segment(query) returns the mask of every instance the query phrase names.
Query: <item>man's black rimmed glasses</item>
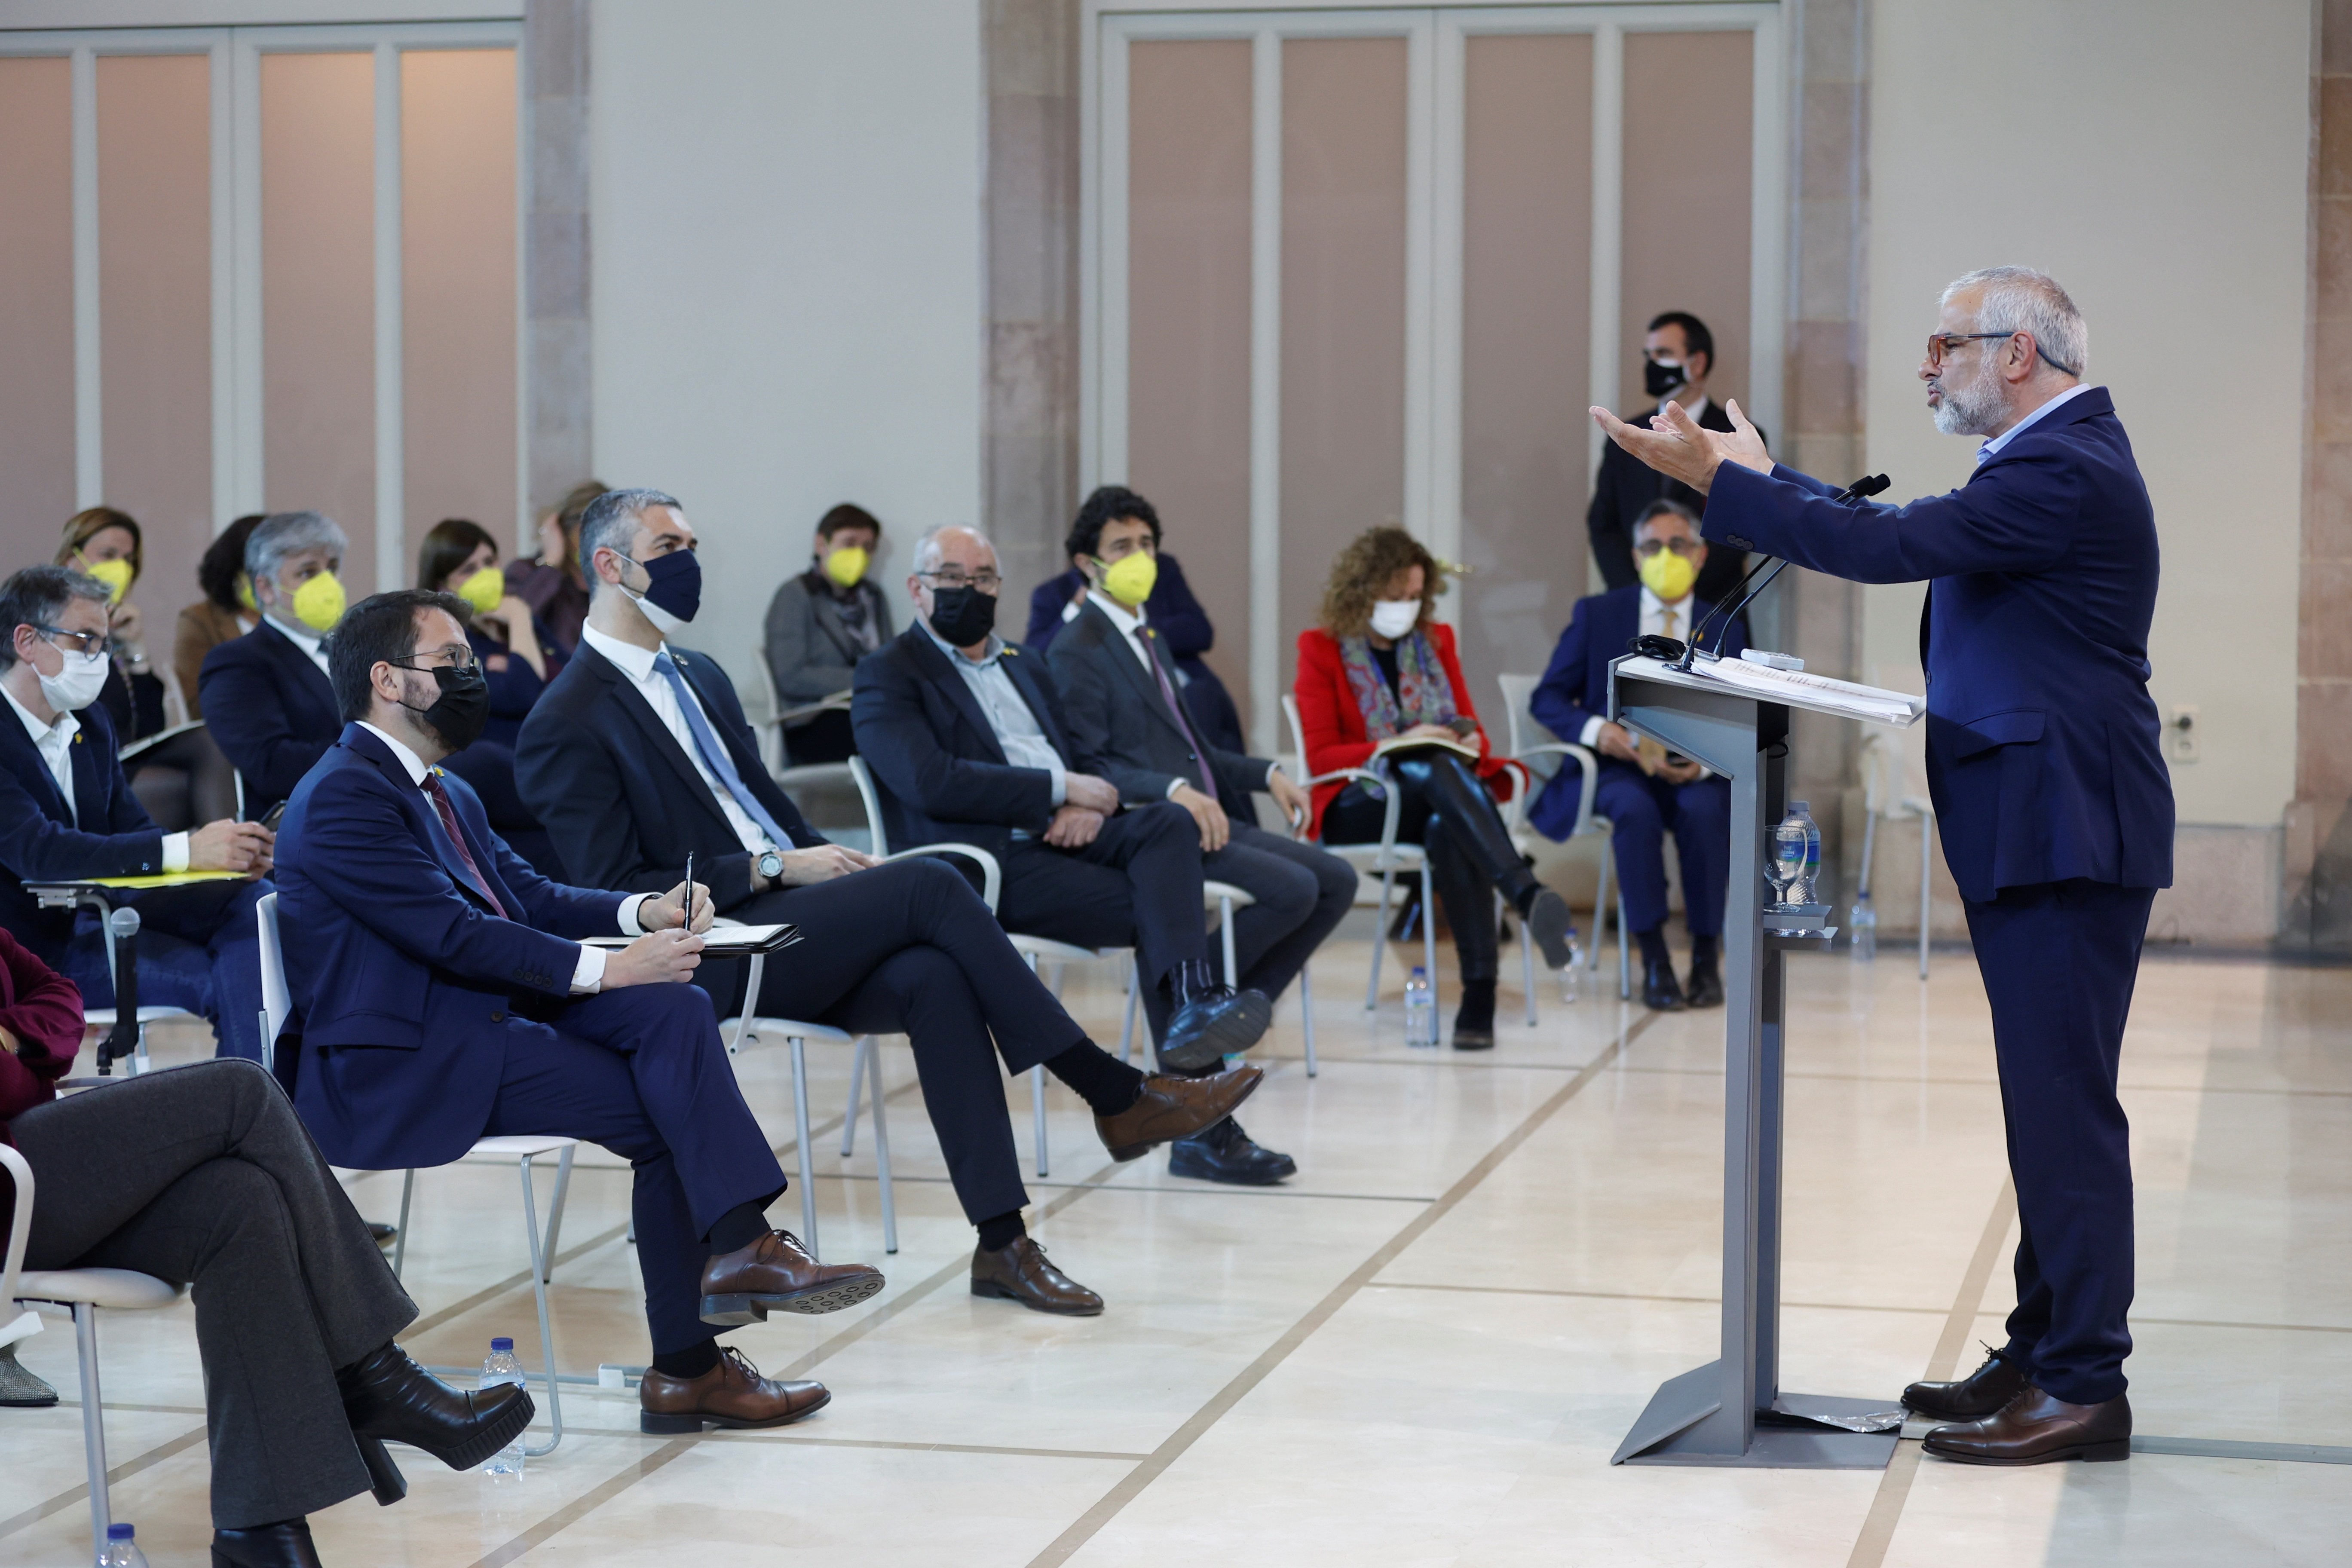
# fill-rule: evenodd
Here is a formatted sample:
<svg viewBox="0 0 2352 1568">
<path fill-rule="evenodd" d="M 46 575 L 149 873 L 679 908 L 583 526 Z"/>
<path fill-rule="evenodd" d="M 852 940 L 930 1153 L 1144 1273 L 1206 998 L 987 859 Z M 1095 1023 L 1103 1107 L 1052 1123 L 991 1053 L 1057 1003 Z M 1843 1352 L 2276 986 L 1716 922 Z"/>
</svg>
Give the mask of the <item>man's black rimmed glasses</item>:
<svg viewBox="0 0 2352 1568">
<path fill-rule="evenodd" d="M 936 588 L 972 587 L 984 594 L 994 595 L 1000 592 L 1003 583 L 1002 577 L 994 572 L 984 572 L 967 576 L 959 569 L 917 574 Z"/>
<path fill-rule="evenodd" d="M 448 648 L 414 655 L 409 659 L 386 660 L 395 668 L 428 672 L 435 668 L 446 668 L 461 670 L 471 670 L 478 668 L 478 662 L 471 647 L 464 648 Z M 415 660 L 436 658 L 446 658 L 446 664 L 438 666 L 421 664 Z"/>
<path fill-rule="evenodd" d="M 61 640 L 63 645 L 85 655 L 104 652 L 110 635 L 107 631 L 89 631 L 79 632 L 47 625 L 35 625 L 34 628 L 39 635 Z"/>
</svg>

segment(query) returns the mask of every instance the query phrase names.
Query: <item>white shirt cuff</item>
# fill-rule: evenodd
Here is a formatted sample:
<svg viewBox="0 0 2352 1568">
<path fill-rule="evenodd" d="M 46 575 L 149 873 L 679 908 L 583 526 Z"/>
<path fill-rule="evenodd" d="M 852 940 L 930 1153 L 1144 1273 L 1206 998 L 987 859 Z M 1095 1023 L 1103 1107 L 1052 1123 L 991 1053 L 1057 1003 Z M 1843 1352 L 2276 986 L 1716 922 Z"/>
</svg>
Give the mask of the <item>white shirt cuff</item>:
<svg viewBox="0 0 2352 1568">
<path fill-rule="evenodd" d="M 1186 786 L 1188 781 L 1181 777 L 1171 777 L 1166 791 L 1164 798 L 1172 800 L 1178 792 Z"/>
<path fill-rule="evenodd" d="M 1057 810 L 1066 803 L 1066 769 L 1059 764 L 1055 764 L 1048 769 L 1050 779 L 1050 805 Z"/>
<path fill-rule="evenodd" d="M 600 991 L 607 962 L 607 954 L 604 950 L 583 943 L 580 947 L 570 990 L 572 994 L 593 994 Z"/>
<path fill-rule="evenodd" d="M 1066 604 L 1061 613 L 1061 621 L 1066 624 L 1075 620 L 1081 611 L 1082 606 L 1079 601 L 1073 599 Z"/>
<path fill-rule="evenodd" d="M 190 835 L 185 831 L 165 834 L 162 842 L 163 870 L 166 873 L 179 873 L 188 870 L 190 855 Z"/>
<path fill-rule="evenodd" d="M 1595 746 L 1606 721 L 1597 715 L 1589 718 L 1580 732 L 1578 743 L 1588 748 Z"/>
<path fill-rule="evenodd" d="M 647 893 L 625 901 L 618 909 L 617 921 L 621 934 L 635 938 L 647 933 L 642 920 L 642 910 L 645 903 L 662 895 Z"/>
</svg>

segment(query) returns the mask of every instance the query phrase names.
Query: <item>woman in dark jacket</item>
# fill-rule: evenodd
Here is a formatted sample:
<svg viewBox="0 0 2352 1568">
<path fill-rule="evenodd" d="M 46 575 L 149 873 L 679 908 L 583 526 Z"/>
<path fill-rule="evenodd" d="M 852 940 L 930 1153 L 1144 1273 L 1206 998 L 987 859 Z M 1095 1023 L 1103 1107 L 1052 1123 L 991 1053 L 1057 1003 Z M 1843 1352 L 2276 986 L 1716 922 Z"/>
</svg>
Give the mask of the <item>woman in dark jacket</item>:
<svg viewBox="0 0 2352 1568">
<path fill-rule="evenodd" d="M 539 526 L 540 555 L 517 559 L 505 566 L 506 585 L 538 615 L 552 635 L 548 645 L 567 655 L 576 648 L 588 609 L 589 592 L 578 556 L 579 528 L 587 505 L 609 488 L 592 479 L 573 487 L 555 508 L 541 518 Z"/>
<path fill-rule="evenodd" d="M 888 602 L 869 573 L 883 533 L 880 521 L 859 506 L 845 502 L 829 510 L 818 523 L 810 569 L 782 584 L 772 600 L 765 620 L 764 655 L 781 710 L 806 708 L 848 693 L 856 663 L 893 637 Z M 787 758 L 793 767 L 843 761 L 856 752 L 846 702 L 798 719 L 784 730 Z"/>
</svg>

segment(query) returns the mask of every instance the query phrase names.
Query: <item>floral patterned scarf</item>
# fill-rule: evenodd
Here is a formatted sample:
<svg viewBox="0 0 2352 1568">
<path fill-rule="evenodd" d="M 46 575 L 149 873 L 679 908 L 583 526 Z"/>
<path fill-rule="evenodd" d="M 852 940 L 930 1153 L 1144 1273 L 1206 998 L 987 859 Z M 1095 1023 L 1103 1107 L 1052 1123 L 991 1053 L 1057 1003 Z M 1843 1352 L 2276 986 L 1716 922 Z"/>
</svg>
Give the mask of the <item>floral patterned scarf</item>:
<svg viewBox="0 0 2352 1568">
<path fill-rule="evenodd" d="M 1370 738 L 1375 742 L 1396 736 L 1417 723 L 1448 724 L 1458 715 L 1451 682 L 1424 631 L 1417 629 L 1395 644 L 1397 679 L 1393 692 L 1378 667 L 1365 636 L 1339 638 L 1344 670 Z"/>
</svg>

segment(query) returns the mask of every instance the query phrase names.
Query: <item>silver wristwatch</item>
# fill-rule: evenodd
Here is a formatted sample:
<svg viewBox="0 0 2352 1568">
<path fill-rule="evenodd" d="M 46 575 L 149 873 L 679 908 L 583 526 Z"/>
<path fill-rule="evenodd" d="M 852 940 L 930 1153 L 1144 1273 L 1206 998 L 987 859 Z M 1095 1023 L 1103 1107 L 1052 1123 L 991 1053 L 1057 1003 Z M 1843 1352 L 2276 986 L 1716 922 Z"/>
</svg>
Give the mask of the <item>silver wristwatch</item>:
<svg viewBox="0 0 2352 1568">
<path fill-rule="evenodd" d="M 783 867 L 783 858 L 780 852 L 772 848 L 759 855 L 754 862 L 757 872 L 765 880 L 773 882 L 779 879 Z"/>
</svg>

